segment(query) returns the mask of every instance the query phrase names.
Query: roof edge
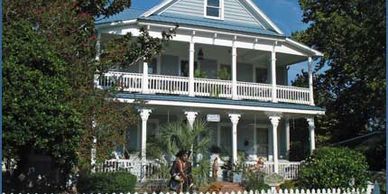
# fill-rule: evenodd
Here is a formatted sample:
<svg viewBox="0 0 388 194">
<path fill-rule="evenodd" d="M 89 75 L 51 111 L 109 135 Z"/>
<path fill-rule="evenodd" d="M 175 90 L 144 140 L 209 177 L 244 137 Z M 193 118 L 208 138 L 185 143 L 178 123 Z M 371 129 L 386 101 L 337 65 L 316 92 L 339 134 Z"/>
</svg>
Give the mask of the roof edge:
<svg viewBox="0 0 388 194">
<path fill-rule="evenodd" d="M 319 51 L 309 47 L 309 46 L 303 44 L 293 40 L 289 38 L 287 38 L 285 39 L 287 43 L 288 43 L 304 50 L 312 53 L 313 55 L 314 56 L 319 57 L 323 57 L 324 55 L 323 53 Z"/>
<path fill-rule="evenodd" d="M 174 1 L 176 0 L 164 0 L 164 1 L 156 5 L 141 15 L 140 17 L 147 17 L 153 14 L 161 9 L 165 6 Z"/>
<path fill-rule="evenodd" d="M 272 21 L 252 0 L 244 0 L 263 18 L 277 33 L 284 35 L 284 34 L 277 25 L 275 25 Z"/>
</svg>

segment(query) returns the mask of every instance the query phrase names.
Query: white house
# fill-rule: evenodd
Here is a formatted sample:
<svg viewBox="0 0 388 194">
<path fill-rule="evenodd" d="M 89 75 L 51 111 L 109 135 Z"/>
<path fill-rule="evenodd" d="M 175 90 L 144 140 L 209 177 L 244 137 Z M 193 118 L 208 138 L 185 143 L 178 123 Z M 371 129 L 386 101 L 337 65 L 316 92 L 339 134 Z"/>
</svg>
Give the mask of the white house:
<svg viewBox="0 0 388 194">
<path fill-rule="evenodd" d="M 139 27 L 146 26 L 152 36 L 160 37 L 162 32 L 179 25 L 175 36 L 161 54 L 150 63 L 139 63 L 124 71 L 111 71 L 96 80 L 96 87 L 103 88 L 110 87 L 113 80 L 119 77 L 124 89 L 117 96 L 118 100 L 124 103 L 132 103 L 138 100 L 146 100 L 146 105 L 138 110 L 142 121 L 138 128 L 129 129 L 128 148 L 139 150 L 144 162 L 147 152 L 146 147 L 147 137 L 159 134 L 161 124 L 179 119 L 186 119 L 191 126 L 196 119 L 211 117 L 208 124 L 213 133 L 212 142 L 230 153 L 230 157 L 236 162 L 238 150 L 250 155 L 265 157 L 268 171 L 283 174 L 291 164 L 297 170 L 298 164 L 287 161 L 290 144 L 290 119 L 305 118 L 309 126 L 311 151 L 315 149 L 314 136 L 314 116 L 324 114 L 324 109 L 314 106 L 312 76 L 312 62 L 314 58 L 321 57 L 322 53 L 290 39 L 262 12 L 252 0 L 166 0 L 147 11 L 129 9 L 111 17 L 97 21 L 98 38 L 102 41 L 113 36 L 124 35 L 130 31 L 134 36 L 139 35 Z M 288 66 L 308 60 L 309 88 L 288 86 Z M 220 79 L 220 70 L 230 72 L 230 80 Z M 195 77 L 195 70 L 207 73 L 205 78 Z"/>
</svg>

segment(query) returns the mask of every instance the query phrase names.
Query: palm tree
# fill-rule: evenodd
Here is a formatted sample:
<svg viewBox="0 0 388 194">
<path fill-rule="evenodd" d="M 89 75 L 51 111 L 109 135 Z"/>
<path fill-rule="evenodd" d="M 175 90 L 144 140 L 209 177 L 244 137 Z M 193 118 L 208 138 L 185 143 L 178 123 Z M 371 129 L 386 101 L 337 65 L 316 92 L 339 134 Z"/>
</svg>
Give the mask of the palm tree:
<svg viewBox="0 0 388 194">
<path fill-rule="evenodd" d="M 184 122 L 181 121 L 169 123 L 163 126 L 161 131 L 160 140 L 160 145 L 166 154 L 170 155 L 174 155 L 180 150 L 192 150 L 194 155 L 200 153 L 203 155 L 207 155 L 210 143 L 210 130 L 206 127 L 206 123 L 202 120 L 198 120 L 193 124 L 193 129 Z"/>
</svg>

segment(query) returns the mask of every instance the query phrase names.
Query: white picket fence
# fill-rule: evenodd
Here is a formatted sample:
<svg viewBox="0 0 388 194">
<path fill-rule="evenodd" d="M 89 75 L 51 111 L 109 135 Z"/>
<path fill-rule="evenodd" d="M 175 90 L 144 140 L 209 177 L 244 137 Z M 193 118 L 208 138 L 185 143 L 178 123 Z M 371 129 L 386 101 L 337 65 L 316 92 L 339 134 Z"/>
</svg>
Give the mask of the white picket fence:
<svg viewBox="0 0 388 194">
<path fill-rule="evenodd" d="M 364 189 L 352 188 L 344 189 L 332 188 L 334 189 L 328 188 L 330 189 L 282 189 L 276 190 L 274 189 L 270 190 L 252 191 L 235 192 L 233 191 L 229 193 L 230 192 L 195 192 L 192 194 L 371 194 L 372 192 L 372 188 Z M 157 193 L 153 192 L 152 194 L 179 194 L 175 192 L 163 192 Z M 123 193 L 120 192 L 116 193 L 111 193 L 114 194 L 130 194 L 132 193 Z M 134 193 L 131 194 L 142 194 L 142 193 L 139 193 L 136 192 Z M 12 194 L 23 194 L 21 193 L 9 193 Z M 26 193 L 29 194 L 38 194 L 36 193 Z M 187 192 L 183 194 L 191 194 Z M 143 194 L 147 194 L 148 193 L 143 193 Z M 7 193 L 2 193 L 5 194 Z M 182 194 L 184 193 L 179 193 Z"/>
</svg>

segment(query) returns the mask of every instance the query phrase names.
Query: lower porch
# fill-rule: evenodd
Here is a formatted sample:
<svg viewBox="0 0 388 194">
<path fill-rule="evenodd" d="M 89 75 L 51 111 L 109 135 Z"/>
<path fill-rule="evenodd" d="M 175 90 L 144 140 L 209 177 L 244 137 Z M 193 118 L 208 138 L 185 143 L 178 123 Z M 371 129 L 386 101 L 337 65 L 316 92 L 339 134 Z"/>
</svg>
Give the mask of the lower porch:
<svg viewBox="0 0 388 194">
<path fill-rule="evenodd" d="M 114 159 L 108 160 L 103 163 L 96 165 L 95 171 L 100 172 L 108 172 L 120 170 L 124 170 L 130 172 L 135 175 L 141 180 L 147 179 L 161 179 L 166 178 L 159 175 L 161 164 L 169 166 L 170 162 L 175 159 L 163 160 L 156 160 L 149 155 L 148 151 L 147 142 L 160 135 L 165 124 L 177 121 L 182 121 L 192 126 L 196 120 L 201 120 L 207 122 L 207 128 L 210 132 L 211 146 L 220 149 L 218 155 L 220 166 L 230 160 L 234 163 L 241 162 L 244 168 L 250 169 L 257 166 L 259 158 L 265 162 L 260 166 L 260 171 L 269 174 L 276 173 L 281 175 L 288 180 L 297 178 L 300 162 L 289 161 L 290 139 L 290 120 L 298 118 L 306 118 L 308 122 L 310 138 L 309 139 L 311 152 L 315 147 L 314 138 L 314 121 L 312 117 L 305 114 L 296 114 L 273 112 L 240 110 L 236 111 L 213 108 L 188 108 L 169 106 L 154 106 L 156 105 L 139 108 L 140 119 L 137 126 L 129 128 L 127 132 L 127 142 L 124 148 L 133 152 L 128 156 L 124 157 L 124 154 L 118 154 Z M 211 152 L 201 158 L 207 158 L 211 163 L 213 158 L 209 156 Z M 218 177 L 222 179 L 222 170 L 218 169 Z M 118 150 L 118 153 L 123 152 L 123 150 Z"/>
<path fill-rule="evenodd" d="M 161 180 L 171 178 L 169 177 L 165 177 L 159 173 L 160 167 L 160 162 L 153 160 L 146 160 L 145 162 L 139 159 L 111 159 L 104 162 L 105 163 L 101 163 L 96 166 L 96 172 L 108 172 L 125 171 L 130 173 L 138 177 L 138 180 L 150 179 L 155 180 Z M 286 180 L 294 180 L 298 178 L 298 173 L 301 162 L 293 162 L 286 160 L 280 160 L 278 164 L 279 166 L 279 170 L 278 174 L 282 176 Z M 263 164 L 259 170 L 263 173 L 268 174 L 274 174 L 274 163 L 268 161 Z M 243 165 L 245 169 L 256 168 L 256 161 L 245 161 Z M 218 170 L 219 174 L 217 176 L 219 180 L 223 179 L 222 175 L 223 171 L 220 166 Z M 222 161 L 221 163 L 226 163 L 226 161 Z M 210 171 L 209 174 L 212 176 Z"/>
</svg>

